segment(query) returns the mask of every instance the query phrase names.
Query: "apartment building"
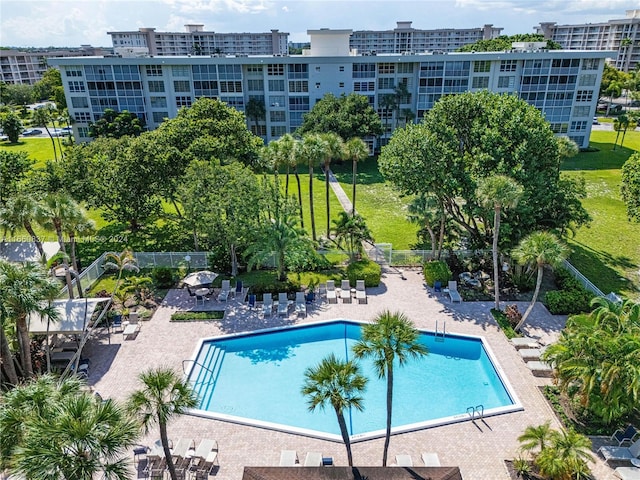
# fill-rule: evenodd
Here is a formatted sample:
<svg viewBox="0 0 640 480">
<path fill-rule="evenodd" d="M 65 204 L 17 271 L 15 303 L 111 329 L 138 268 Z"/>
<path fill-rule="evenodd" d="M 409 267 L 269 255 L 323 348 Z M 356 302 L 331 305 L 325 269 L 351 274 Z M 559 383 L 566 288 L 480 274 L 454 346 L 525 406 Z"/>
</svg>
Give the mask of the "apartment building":
<svg viewBox="0 0 640 480">
<path fill-rule="evenodd" d="M 218 33 L 204 30 L 204 24 L 187 24 L 184 32 L 156 32 L 156 28 L 141 28 L 137 31 L 106 32 L 111 36 L 115 52 L 125 55 L 146 54 L 156 56 L 195 55 L 216 55 L 220 54 L 233 55 L 283 55 L 288 53 L 288 33 L 280 32 L 276 29 L 263 33 Z"/>
<path fill-rule="evenodd" d="M 503 29 L 489 24 L 479 28 L 459 29 L 439 29 L 429 30 L 413 29 L 411 21 L 398 21 L 395 29 L 383 31 L 357 30 L 352 33 L 350 40 L 350 47 L 362 54 L 369 54 L 373 52 L 377 54 L 412 52 L 418 53 L 431 51 L 452 52 L 465 45 L 473 43 L 479 40 L 487 40 L 499 37 Z"/>
<path fill-rule="evenodd" d="M 0 81 L 9 84 L 32 84 L 40 80 L 43 74 L 49 67 L 47 62 L 49 58 L 59 57 L 103 55 L 109 51 L 101 48 L 95 48 L 89 45 L 84 45 L 79 48 L 59 48 L 37 49 L 4 49 L 0 50 Z"/>
<path fill-rule="evenodd" d="M 74 133 L 78 141 L 89 141 L 89 124 L 99 119 L 106 108 L 133 112 L 146 122 L 150 129 L 156 128 L 164 119 L 174 117 L 180 108 L 189 106 L 199 97 L 216 98 L 241 111 L 250 99 L 255 98 L 265 103 L 267 116 L 256 126 L 253 121 L 248 121 L 249 128 L 268 142 L 301 126 L 304 114 L 327 93 L 338 95 L 354 92 L 366 96 L 388 130 L 380 139 L 368 139 L 371 149 L 387 142 L 393 130 L 411 120 L 397 115 L 410 109 L 418 120 L 444 95 L 487 89 L 496 92 L 517 95 L 541 111 L 557 134 L 570 136 L 580 147 L 587 147 L 605 59 L 614 52 L 594 50 L 543 51 L 532 45 L 506 52 L 466 53 L 435 53 L 355 55 L 349 47 L 350 30 L 325 30 L 310 30 L 311 48 L 302 56 L 177 56 L 56 58 L 49 61 L 61 70 L 69 112 L 75 120 Z M 386 109 L 382 100 L 402 83 L 408 92 L 400 111 Z"/>
<path fill-rule="evenodd" d="M 607 50 L 615 52 L 609 59 L 610 64 L 620 70 L 628 72 L 634 70 L 640 62 L 640 9 L 626 11 L 626 17 L 622 19 L 616 19 L 601 23 L 592 23 L 569 25 L 558 25 L 554 22 L 544 22 L 535 27 L 536 32 L 542 34 L 548 39 L 558 42 L 565 50 Z"/>
</svg>

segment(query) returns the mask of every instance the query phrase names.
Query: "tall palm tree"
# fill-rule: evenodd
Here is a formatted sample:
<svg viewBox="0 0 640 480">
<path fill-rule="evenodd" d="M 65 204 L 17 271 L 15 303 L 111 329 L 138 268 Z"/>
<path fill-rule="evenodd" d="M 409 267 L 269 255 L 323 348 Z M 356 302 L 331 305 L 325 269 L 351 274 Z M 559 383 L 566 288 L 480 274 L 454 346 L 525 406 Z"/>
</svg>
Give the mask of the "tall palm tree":
<svg viewBox="0 0 640 480">
<path fill-rule="evenodd" d="M 297 177 L 297 162 L 295 156 L 295 145 L 296 141 L 292 135 L 287 133 L 278 139 L 277 141 L 280 145 L 280 150 L 283 163 L 286 167 L 285 196 L 289 196 L 289 178 L 290 168 L 294 167 Z M 299 185 L 299 178 L 298 180 L 298 187 Z"/>
<path fill-rule="evenodd" d="M 341 159 L 343 156 L 343 143 L 341 138 L 335 133 L 330 132 L 328 133 L 320 134 L 326 143 L 326 148 L 324 154 L 325 189 L 326 213 L 326 232 L 327 238 L 330 238 L 331 223 L 330 216 L 330 197 L 329 193 L 330 189 L 330 165 L 332 159 Z"/>
<path fill-rule="evenodd" d="M 54 154 L 54 160 L 57 161 L 58 159 L 57 149 L 55 140 L 48 127 L 48 123 L 52 120 L 52 112 L 54 108 L 50 106 L 45 106 L 34 110 L 32 116 L 32 120 L 35 125 L 42 126 L 44 127 L 51 140 L 53 148 Z"/>
<path fill-rule="evenodd" d="M 175 417 L 183 414 L 189 409 L 197 406 L 197 397 L 188 382 L 184 380 L 172 369 L 160 367 L 146 371 L 140 374 L 139 379 L 142 384 L 142 389 L 136 391 L 130 396 L 128 404 L 131 411 L 139 417 L 146 433 L 153 425 L 158 425 L 160 432 L 160 437 L 169 472 L 172 480 L 178 480 L 170 449 L 167 431 L 167 424 Z"/>
<path fill-rule="evenodd" d="M 367 158 L 369 154 L 369 149 L 366 143 L 361 138 L 354 137 L 345 143 L 344 148 L 344 155 L 346 159 L 350 159 L 352 163 L 352 215 L 355 215 L 356 211 L 356 195 L 357 173 L 357 162 L 361 161 Z"/>
<path fill-rule="evenodd" d="M 23 193 L 8 199 L 6 206 L 0 210 L 0 225 L 7 230 L 13 235 L 17 229 L 23 227 L 31 237 L 35 244 L 41 258 L 45 258 L 45 252 L 41 241 L 34 230 L 32 222 L 36 221 L 38 210 L 39 212 L 39 204 L 33 197 Z"/>
<path fill-rule="evenodd" d="M 60 249 L 63 254 L 62 258 L 69 298 L 74 299 L 71 276 L 64 237 L 63 235 L 66 222 L 78 215 L 79 205 L 68 195 L 64 193 L 53 193 L 46 196 L 42 201 L 37 215 L 38 221 L 45 229 L 56 233 Z"/>
<path fill-rule="evenodd" d="M 541 231 L 532 233 L 523 239 L 512 253 L 512 255 L 520 264 L 533 265 L 537 266 L 537 277 L 536 284 L 532 300 L 515 329 L 517 332 L 521 329 L 534 307 L 537 300 L 542 282 L 544 267 L 547 265 L 554 267 L 558 265 L 567 258 L 569 252 L 567 247 L 553 234 L 549 232 Z"/>
<path fill-rule="evenodd" d="M 10 263 L 0 258 L 0 313 L 3 325 L 14 324 L 20 351 L 20 363 L 25 377 L 32 377 L 34 372 L 31 356 L 31 346 L 27 319 L 30 314 L 37 314 L 55 321 L 58 317 L 57 311 L 44 301 L 59 291 L 59 287 L 38 264 L 29 261 L 23 265 Z M 6 349 L 3 345 L 2 352 L 3 369 L 11 376 L 10 369 L 13 362 L 13 357 L 6 357 Z M 3 331 L 3 343 L 6 338 Z"/>
<path fill-rule="evenodd" d="M 117 276 L 113 291 L 112 292 L 112 299 L 118 290 L 124 271 L 130 271 L 138 274 L 139 270 L 133 251 L 127 249 L 120 253 L 108 252 L 105 256 L 105 262 L 102 267 L 107 270 L 117 270 Z"/>
<path fill-rule="evenodd" d="M 374 242 L 374 240 L 370 231 L 365 222 L 364 218 L 358 214 L 351 216 L 345 211 L 339 213 L 338 219 L 333 220 L 334 226 L 333 232 L 334 234 L 334 239 L 338 246 L 347 252 L 350 258 L 350 261 L 354 261 L 363 251 L 362 241 Z"/>
<path fill-rule="evenodd" d="M 70 247 L 70 255 L 71 265 L 75 272 L 78 274 L 80 273 L 79 264 L 76 253 L 76 234 L 83 234 L 88 235 L 95 232 L 95 223 L 92 219 L 88 218 L 87 212 L 82 208 L 80 207 L 76 210 L 72 211 L 70 216 L 66 220 L 63 226 L 65 233 L 68 235 Z M 83 291 L 79 275 L 76 278 L 76 284 L 79 298 L 83 298 Z"/>
<path fill-rule="evenodd" d="M 419 342 L 419 332 L 404 313 L 385 310 L 374 319 L 374 323 L 363 326 L 361 340 L 353 346 L 353 352 L 356 359 L 371 358 L 379 378 L 387 378 L 387 394 L 386 403 L 387 407 L 386 424 L 386 431 L 383 454 L 382 466 L 386 466 L 391 433 L 394 372 L 394 362 L 400 367 L 406 364 L 408 360 L 417 358 L 427 355 L 427 348 Z"/>
<path fill-rule="evenodd" d="M 305 382 L 302 389 L 302 394 L 308 398 L 309 411 L 313 411 L 317 408 L 323 410 L 329 405 L 333 408 L 336 414 L 341 434 L 347 451 L 348 465 L 353 466 L 352 454 L 349 434 L 344 415 L 344 410 L 356 409 L 363 412 L 363 399 L 361 395 L 365 389 L 368 379 L 362 375 L 359 366 L 352 361 L 341 361 L 332 352 L 320 362 L 317 366 L 308 368 L 305 372 Z"/>
<path fill-rule="evenodd" d="M 294 174 L 297 184 L 298 202 L 299 206 L 300 224 L 301 228 L 304 229 L 304 218 L 302 206 L 302 201 L 301 184 L 298 169 L 298 164 L 305 159 L 304 153 L 303 142 L 299 140 L 294 140 L 291 156 L 291 163 L 294 169 Z"/>
<path fill-rule="evenodd" d="M 98 477 L 122 480 L 129 479 L 129 449 L 135 444 L 139 431 L 139 424 L 125 412 L 124 408 L 114 401 L 101 402 L 88 393 L 84 392 L 77 395 L 63 396 L 52 408 L 51 415 L 44 418 L 36 416 L 29 419 L 26 433 L 14 456 L 14 471 L 28 478 L 44 478 L 90 480 Z"/>
<path fill-rule="evenodd" d="M 308 164 L 309 170 L 309 188 L 310 212 L 312 232 L 312 236 L 314 243 L 317 239 L 315 221 L 315 217 L 313 195 L 313 173 L 314 167 L 320 163 L 324 159 L 326 150 L 328 148 L 325 140 L 318 134 L 308 134 L 303 137 L 301 147 L 299 151 L 304 161 Z"/>
<path fill-rule="evenodd" d="M 519 184 L 509 177 L 502 175 L 497 175 L 484 178 L 478 182 L 477 195 L 480 202 L 485 208 L 493 208 L 494 212 L 493 245 L 492 245 L 494 277 L 494 287 L 495 309 L 500 311 L 499 286 L 499 277 L 500 271 L 498 259 L 498 245 L 501 213 L 504 208 L 512 208 L 516 206 L 523 193 L 523 189 Z"/>
</svg>

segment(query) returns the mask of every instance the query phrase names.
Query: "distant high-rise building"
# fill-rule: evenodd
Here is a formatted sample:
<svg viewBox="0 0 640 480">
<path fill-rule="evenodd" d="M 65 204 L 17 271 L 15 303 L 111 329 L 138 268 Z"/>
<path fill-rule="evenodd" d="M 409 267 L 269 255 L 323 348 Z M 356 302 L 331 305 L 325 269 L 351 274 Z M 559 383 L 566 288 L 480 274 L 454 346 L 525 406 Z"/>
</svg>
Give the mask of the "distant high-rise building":
<svg viewBox="0 0 640 480">
<path fill-rule="evenodd" d="M 137 54 L 145 54 L 163 56 L 188 55 L 204 55 L 208 56 L 220 54 L 231 55 L 259 55 L 288 54 L 288 33 L 280 32 L 276 29 L 263 33 L 218 33 L 204 30 L 204 24 L 187 24 L 184 32 L 156 32 L 156 28 L 141 28 L 137 31 L 129 31 L 107 32 L 111 37 L 115 52 L 127 56 L 133 56 Z"/>
<path fill-rule="evenodd" d="M 574 50 L 608 50 L 615 51 L 616 55 L 609 59 L 609 62 L 619 70 L 628 71 L 634 70 L 640 62 L 640 9 L 626 11 L 626 18 L 610 20 L 602 23 L 591 23 L 568 25 L 558 25 L 554 22 L 543 22 L 538 26 L 534 27 L 537 33 L 541 33 L 547 38 L 560 44 L 563 49 Z"/>
<path fill-rule="evenodd" d="M 473 43 L 479 40 L 486 40 L 495 38 L 501 34 L 502 28 L 497 28 L 489 24 L 479 28 L 459 29 L 444 29 L 424 30 L 412 28 L 412 21 L 398 21 L 396 29 L 380 31 L 360 30 L 352 32 L 350 40 L 350 47 L 363 54 L 370 52 L 400 54 L 404 52 L 414 52 L 418 53 L 432 51 L 452 52 L 465 45 Z"/>
<path fill-rule="evenodd" d="M 12 48 L 0 50 L 0 81 L 9 84 L 32 84 L 41 79 L 43 74 L 49 67 L 47 62 L 48 58 L 61 57 L 88 56 L 102 55 L 109 52 L 102 48 L 95 48 L 89 45 L 84 45 L 79 48 L 40 48 L 26 49 Z"/>
</svg>

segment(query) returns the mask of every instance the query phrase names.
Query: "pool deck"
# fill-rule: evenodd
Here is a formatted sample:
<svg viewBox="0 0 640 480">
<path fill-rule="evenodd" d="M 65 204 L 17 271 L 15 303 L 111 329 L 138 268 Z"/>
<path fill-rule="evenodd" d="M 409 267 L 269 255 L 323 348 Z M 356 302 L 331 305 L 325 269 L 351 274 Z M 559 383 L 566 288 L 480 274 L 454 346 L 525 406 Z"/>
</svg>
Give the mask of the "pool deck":
<svg viewBox="0 0 640 480">
<path fill-rule="evenodd" d="M 442 465 L 459 466 L 465 480 L 500 480 L 509 478 L 503 460 L 518 456 L 518 437 L 528 425 L 538 425 L 548 420 L 557 429 L 560 425 L 537 387 L 551 383 L 550 379 L 534 377 L 514 348 L 499 330 L 489 311 L 494 302 L 467 302 L 452 304 L 446 294 L 435 294 L 424 286 L 421 272 L 414 270 L 397 271 L 392 269 L 384 272 L 380 287 L 367 290 L 368 304 L 332 304 L 322 301 L 310 306 L 307 318 L 297 317 L 293 312 L 286 318 L 275 316 L 264 320 L 258 310 L 251 311 L 237 300 L 229 300 L 223 321 L 170 323 L 171 312 L 195 308 L 195 300 L 184 290 L 171 290 L 150 321 L 144 321 L 136 337 L 124 340 L 121 333 L 98 334 L 87 343 L 85 354 L 92 361 L 89 382 L 104 398 L 123 400 L 138 387 L 137 375 L 151 367 L 168 366 L 182 372 L 182 360 L 192 358 L 199 338 L 266 328 L 333 319 L 371 320 L 383 309 L 403 311 L 419 328 L 434 330 L 437 320 L 440 330 L 445 321 L 447 332 L 483 336 L 488 342 L 500 366 L 524 407 L 524 411 L 489 417 L 475 424 L 469 421 L 392 436 L 389 451 L 389 465 L 397 454 L 409 454 L 416 466 L 421 465 L 421 452 L 437 452 Z M 241 480 L 244 466 L 278 466 L 281 450 L 296 450 L 302 460 L 309 451 L 321 452 L 324 457 L 332 457 L 336 465 L 348 465 L 343 444 L 298 435 L 184 415 L 167 425 L 170 438 L 216 439 L 219 444 L 219 467 L 212 478 L 228 480 Z M 556 340 L 566 317 L 551 315 L 542 305 L 537 304 L 524 332 L 546 344 Z M 353 444 L 354 465 L 381 466 L 383 438 Z M 597 480 L 614 480 L 613 470 L 596 457 L 590 466 Z M 150 445 L 160 436 L 154 428 L 140 443 Z M 206 309 L 221 309 L 222 305 L 212 299 L 204 303 Z"/>
</svg>

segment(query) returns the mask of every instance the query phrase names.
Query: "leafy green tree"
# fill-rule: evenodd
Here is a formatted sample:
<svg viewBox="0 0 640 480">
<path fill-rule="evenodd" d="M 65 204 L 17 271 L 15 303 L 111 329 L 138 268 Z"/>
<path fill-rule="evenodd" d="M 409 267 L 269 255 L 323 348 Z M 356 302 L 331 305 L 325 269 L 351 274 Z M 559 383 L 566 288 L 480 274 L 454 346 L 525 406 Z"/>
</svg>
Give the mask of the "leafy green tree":
<svg viewBox="0 0 640 480">
<path fill-rule="evenodd" d="M 15 84 L 7 84 L 4 88 L 4 103 L 19 106 L 27 105 L 33 102 L 34 96 L 34 90 L 33 86 L 28 84 L 17 83 Z"/>
<path fill-rule="evenodd" d="M 624 82 L 625 78 L 625 73 L 606 63 L 605 62 L 599 93 L 599 98 L 607 96 L 612 92 L 616 93 L 620 88 L 620 93 L 613 96 L 620 96 L 621 92 L 621 86 Z"/>
<path fill-rule="evenodd" d="M 344 415 L 344 411 L 354 409 L 364 411 L 362 394 L 365 390 L 368 379 L 362 375 L 359 366 L 352 361 L 341 361 L 332 352 L 320 362 L 317 366 L 308 368 L 305 372 L 305 382 L 302 389 L 302 394 L 308 398 L 309 411 L 313 411 L 318 408 L 323 410 L 328 406 L 332 407 L 335 411 L 343 440 L 345 444 L 349 466 L 353 466 L 353 461 L 349 434 Z"/>
<path fill-rule="evenodd" d="M 33 227 L 33 222 L 37 221 L 37 216 L 40 208 L 38 202 L 29 194 L 22 192 L 9 199 L 5 206 L 0 209 L 0 224 L 5 232 L 8 231 L 13 235 L 19 228 L 24 228 L 30 236 L 36 247 L 41 258 L 45 258 L 45 252 L 41 241 Z"/>
<path fill-rule="evenodd" d="M 262 101 L 256 98 L 250 98 L 245 106 L 245 113 L 248 118 L 254 122 L 254 134 L 258 136 L 259 128 L 259 121 L 266 119 L 266 108 L 263 99 Z"/>
<path fill-rule="evenodd" d="M 138 416 L 146 432 L 153 426 L 158 425 L 160 432 L 160 437 L 169 472 L 172 480 L 178 480 L 170 449 L 167 431 L 167 424 L 176 417 L 185 413 L 188 409 L 195 408 L 198 403 L 196 395 L 187 381 L 181 379 L 180 375 L 168 368 L 161 368 L 151 369 L 140 374 L 139 379 L 142 385 L 141 389 L 136 391 L 130 396 L 128 404 L 130 410 Z"/>
<path fill-rule="evenodd" d="M 96 226 L 94 221 L 88 217 L 87 211 L 79 206 L 71 211 L 69 216 L 63 226 L 64 233 L 68 234 L 69 242 L 71 266 L 78 275 L 80 271 L 76 248 L 76 235 L 79 234 L 89 235 L 95 232 Z M 84 296 L 80 277 L 76 275 L 76 285 L 78 292 L 78 297 L 81 298 Z"/>
<path fill-rule="evenodd" d="M 0 112 L 0 126 L 8 138 L 10 143 L 18 143 L 20 133 L 23 131 L 23 125 L 20 119 L 14 111 L 10 110 L 6 112 Z"/>
<path fill-rule="evenodd" d="M 620 133 L 622 131 L 622 136 L 619 147 L 622 148 L 625 136 L 628 129 L 635 130 L 636 124 L 630 116 L 624 114 L 620 114 L 613 122 L 613 127 L 616 132 L 616 138 L 614 142 L 614 146 L 612 150 L 615 150 Z"/>
<path fill-rule="evenodd" d="M 143 132 L 144 126 L 138 117 L 134 114 L 126 110 L 119 112 L 115 110 L 107 108 L 105 109 L 101 118 L 89 126 L 89 133 L 91 137 L 96 138 L 100 137 L 117 138 L 125 136 L 138 136 Z"/>
<path fill-rule="evenodd" d="M 66 101 L 60 71 L 56 68 L 49 68 L 44 73 L 41 79 L 33 85 L 33 92 L 35 100 L 53 100 L 56 104 L 56 108 L 59 110 L 66 108 Z"/>
<path fill-rule="evenodd" d="M 591 414 L 608 424 L 616 424 L 626 417 L 636 415 L 640 412 L 640 304 L 627 300 L 621 303 L 615 303 L 603 297 L 597 297 L 592 300 L 593 311 L 587 315 L 579 315 L 570 317 L 558 341 L 548 348 L 543 358 L 554 366 L 559 386 L 565 392 L 571 392 Z"/>
<path fill-rule="evenodd" d="M 5 150 L 0 150 L 0 206 L 6 205 L 7 201 L 18 192 L 20 184 L 26 179 L 28 173 L 34 165 L 35 161 L 30 159 L 26 152 L 16 152 Z"/>
<path fill-rule="evenodd" d="M 352 347 L 355 359 L 371 358 L 379 378 L 387 378 L 387 399 L 386 431 L 383 454 L 382 467 L 386 466 L 391 433 L 394 377 L 394 363 L 401 367 L 410 359 L 421 357 L 427 355 L 427 349 L 419 340 L 419 332 L 404 313 L 385 310 L 374 319 L 374 323 L 363 325 L 361 339 Z"/>
<path fill-rule="evenodd" d="M 501 215 L 503 208 L 511 208 L 516 206 L 523 193 L 522 187 L 508 177 L 501 175 L 494 176 L 481 179 L 478 183 L 477 194 L 481 204 L 487 208 L 492 208 L 494 212 L 492 255 L 493 257 L 495 309 L 500 311 L 499 288 L 499 282 L 500 266 L 498 260 L 498 244 Z"/>
<path fill-rule="evenodd" d="M 626 160 L 622 168 L 621 194 L 626 206 L 628 219 L 640 222 L 640 153 L 636 152 Z"/>
<path fill-rule="evenodd" d="M 519 331 L 525 323 L 534 307 L 537 300 L 542 282 L 544 267 L 547 265 L 555 267 L 562 263 L 567 257 L 569 252 L 567 248 L 553 233 L 542 231 L 532 233 L 523 239 L 516 248 L 512 251 L 512 255 L 520 264 L 527 265 L 534 265 L 537 269 L 537 275 L 536 284 L 531 303 L 516 326 L 514 330 Z"/>
<path fill-rule="evenodd" d="M 362 138 L 370 136 L 379 136 L 382 132 L 382 125 L 378 116 L 369 103 L 367 97 L 356 93 L 352 93 L 348 95 L 342 94 L 339 98 L 330 93 L 323 96 L 303 118 L 303 123 L 296 132 L 301 135 L 309 133 L 335 133 L 345 141 L 354 137 Z"/>
<path fill-rule="evenodd" d="M 339 212 L 338 219 L 333 220 L 334 226 L 333 231 L 335 240 L 339 247 L 348 253 L 351 262 L 353 261 L 363 253 L 363 247 L 362 242 L 366 241 L 370 242 L 374 241 L 372 234 L 367 226 L 363 217 L 358 214 L 350 215 L 345 212 Z"/>
<path fill-rule="evenodd" d="M 30 314 L 38 314 L 55 322 L 58 318 L 57 311 L 44 301 L 52 296 L 52 292 L 57 294 L 59 287 L 52 278 L 48 276 L 41 266 L 35 263 L 28 262 L 23 265 L 10 263 L 0 258 L 0 314 L 3 328 L 14 328 L 19 347 L 20 364 L 25 377 L 31 377 L 34 373 L 31 354 L 31 345 L 27 320 Z M 17 383 L 12 368 L 14 359 L 7 356 L 6 344 L 2 346 L 2 366 L 13 384 Z M 6 337 L 2 335 L 4 344 Z"/>
<path fill-rule="evenodd" d="M 336 159 L 341 160 L 343 156 L 343 141 L 337 134 L 331 133 L 323 133 L 325 134 L 320 134 L 325 142 L 326 146 L 324 153 L 323 166 L 325 177 L 325 192 L 326 214 L 327 219 L 326 230 L 327 238 L 330 238 L 331 229 L 330 210 L 330 165 L 332 159 Z"/>
<path fill-rule="evenodd" d="M 547 42 L 546 48 L 550 50 L 561 50 L 561 45 L 554 41 L 546 39 L 543 34 L 516 34 L 511 36 L 502 35 L 492 39 L 484 40 L 479 40 L 474 43 L 468 44 L 457 49 L 458 52 L 481 52 L 504 51 L 511 51 L 513 42 Z"/>
<path fill-rule="evenodd" d="M 369 155 L 369 149 L 366 143 L 361 138 L 353 137 L 344 144 L 344 158 L 352 161 L 352 215 L 356 215 L 356 195 L 357 173 L 357 163 L 366 159 Z"/>
<path fill-rule="evenodd" d="M 44 127 L 52 143 L 54 154 L 54 160 L 57 161 L 58 159 L 57 149 L 55 140 L 48 126 L 51 121 L 54 114 L 54 108 L 50 105 L 45 105 L 45 106 L 35 109 L 32 115 L 32 118 L 35 125 Z"/>
<path fill-rule="evenodd" d="M 446 215 L 443 207 L 439 200 L 435 195 L 429 194 L 420 194 L 413 199 L 407 207 L 408 211 L 407 219 L 411 222 L 418 225 L 422 228 L 426 229 L 429 235 L 432 252 L 432 258 L 439 259 L 442 251 L 444 241 L 446 221 Z M 438 231 L 438 235 L 436 237 L 436 231 Z"/>
<path fill-rule="evenodd" d="M 497 175 L 509 176 L 523 187 L 523 196 L 510 216 L 502 222 L 503 232 L 501 240 L 506 247 L 512 245 L 525 235 L 542 227 L 562 231 L 567 228 L 587 224 L 589 217 L 579 200 L 584 193 L 579 182 L 560 176 L 560 164 L 565 145 L 559 142 L 538 110 L 512 95 L 502 95 L 483 91 L 443 97 L 427 114 L 422 123 L 396 130 L 389 144 L 383 148 L 379 160 L 380 171 L 404 195 L 433 195 L 443 207 L 448 219 L 465 231 L 466 240 L 475 248 L 483 248 L 490 243 L 491 229 L 486 229 L 478 217 L 483 210 L 476 196 L 477 183 L 482 178 Z"/>
</svg>

